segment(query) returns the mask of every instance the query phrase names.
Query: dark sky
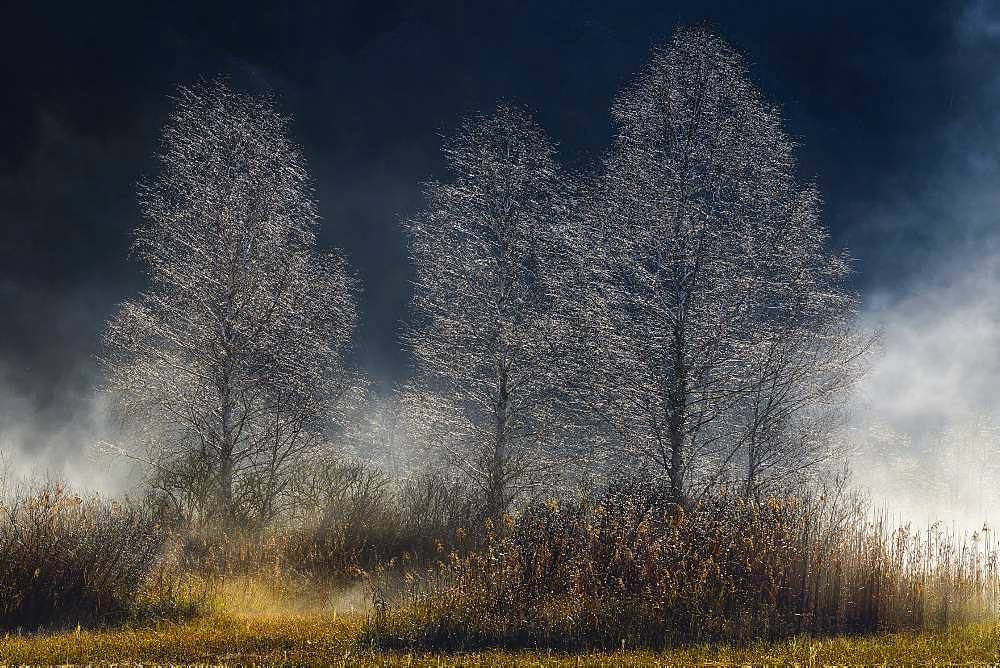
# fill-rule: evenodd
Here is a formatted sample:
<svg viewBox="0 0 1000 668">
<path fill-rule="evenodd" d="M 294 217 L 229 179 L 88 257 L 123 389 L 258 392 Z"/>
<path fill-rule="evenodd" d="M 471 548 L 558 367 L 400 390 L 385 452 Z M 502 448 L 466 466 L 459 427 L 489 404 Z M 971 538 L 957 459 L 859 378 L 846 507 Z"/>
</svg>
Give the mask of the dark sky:
<svg viewBox="0 0 1000 668">
<path fill-rule="evenodd" d="M 848 247 L 858 260 L 858 285 L 868 295 L 897 291 L 938 261 L 943 248 L 978 243 L 981 230 L 993 225 L 992 195 L 976 195 L 973 212 L 956 210 L 954 192 L 973 184 L 977 193 L 991 193 L 997 176 L 995 142 L 1000 23 L 989 3 L 841 2 L 595 3 L 575 0 L 502 4 L 434 2 L 419 10 L 407 3 L 268 2 L 133 3 L 28 3 L 5 11 L 0 40 L 0 395 L 16 396 L 36 414 L 57 421 L 73 414 L 75 400 L 93 386 L 100 330 L 117 303 L 142 288 L 141 271 L 127 260 L 129 232 L 136 224 L 135 182 L 150 169 L 173 87 L 203 77 L 226 76 L 240 89 L 275 93 L 311 166 L 325 219 L 321 243 L 342 248 L 365 285 L 355 359 L 384 384 L 406 376 L 408 361 L 396 338 L 408 304 L 410 271 L 397 222 L 421 206 L 421 181 L 441 175 L 440 138 L 466 114 L 508 100 L 530 107 L 572 165 L 584 165 L 598 158 L 611 136 L 608 110 L 615 93 L 639 70 L 653 44 L 668 40 L 675 26 L 706 20 L 747 55 L 754 77 L 769 98 L 783 107 L 789 132 L 801 142 L 801 174 L 819 182 L 835 244 Z"/>
</svg>

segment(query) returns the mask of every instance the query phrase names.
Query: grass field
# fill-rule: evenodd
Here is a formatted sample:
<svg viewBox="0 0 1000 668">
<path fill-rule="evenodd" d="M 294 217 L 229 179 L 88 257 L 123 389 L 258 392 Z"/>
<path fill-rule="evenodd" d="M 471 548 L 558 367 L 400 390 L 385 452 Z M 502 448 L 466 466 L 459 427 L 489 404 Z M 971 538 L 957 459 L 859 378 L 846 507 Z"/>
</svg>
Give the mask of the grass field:
<svg viewBox="0 0 1000 668">
<path fill-rule="evenodd" d="M 143 519 L 130 511 L 46 492 L 23 503 L 32 514 L 8 526 L 7 553 L 0 552 L 0 616 L 4 629 L 70 629 L 59 633 L 0 632 L 0 665 L 177 665 L 202 664 L 385 665 L 540 665 L 671 666 L 1000 665 L 1000 572 L 995 544 L 977 535 L 963 542 L 939 531 L 893 530 L 867 520 L 855 506 L 847 513 L 775 500 L 763 505 L 736 504 L 700 507 L 653 521 L 624 503 L 615 511 L 548 504 L 507 523 L 500 534 L 484 523 L 485 537 L 471 547 L 438 548 L 433 565 L 395 558 L 376 562 L 372 573 L 356 567 L 338 579 L 324 563 L 354 563 L 343 542 L 294 541 L 299 534 L 217 536 L 142 552 L 146 560 L 121 561 L 135 553 L 121 536 L 121 516 Z M 670 640 L 683 648 L 656 652 L 629 645 L 614 652 L 531 651 L 536 647 L 617 647 L 620 638 L 636 638 L 658 648 Z M 701 645 L 752 638 L 788 638 L 791 633 L 812 633 L 767 645 Z M 831 637 L 848 629 L 868 630 L 879 635 Z M 477 652 L 434 654 L 447 648 L 487 648 Z M 928 631 L 890 634 L 889 630 L 910 628 Z"/>
<path fill-rule="evenodd" d="M 702 647 L 660 652 L 626 650 L 612 653 L 561 654 L 541 652 L 490 652 L 446 655 L 374 652 L 357 644 L 354 637 L 361 619 L 344 616 L 286 613 L 269 615 L 214 614 L 191 622 L 109 630 L 82 630 L 53 634 L 0 637 L 0 664 L 213 664 L 292 663 L 299 665 L 403 665 L 426 666 L 449 665 L 486 666 L 492 665 L 599 666 L 763 665 L 808 666 L 851 665 L 976 665 L 1000 663 L 1000 625 L 967 626 L 944 632 L 817 640 L 795 639 L 775 644 L 742 648 Z"/>
</svg>

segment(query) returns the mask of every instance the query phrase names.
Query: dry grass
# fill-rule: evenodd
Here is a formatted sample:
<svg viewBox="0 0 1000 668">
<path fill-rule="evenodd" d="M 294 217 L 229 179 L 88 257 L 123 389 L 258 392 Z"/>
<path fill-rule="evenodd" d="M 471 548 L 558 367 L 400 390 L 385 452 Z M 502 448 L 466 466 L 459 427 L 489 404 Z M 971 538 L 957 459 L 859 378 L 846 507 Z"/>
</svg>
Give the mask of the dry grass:
<svg viewBox="0 0 1000 668">
<path fill-rule="evenodd" d="M 814 637 L 943 628 L 995 619 L 998 597 L 997 552 L 988 536 L 954 537 L 937 530 L 891 529 L 859 503 L 837 504 L 826 498 L 784 498 L 755 503 L 723 497 L 686 511 L 658 504 L 657 498 L 631 492 L 595 504 L 559 505 L 553 501 L 489 529 L 485 545 L 444 551 L 432 569 L 412 569 L 400 594 L 392 594 L 393 581 L 386 581 L 386 606 L 378 606 L 362 633 L 374 645 L 389 649 L 417 648 L 463 650 L 490 648 L 610 649 L 625 645 L 655 649 L 718 642 L 744 644 L 808 634 Z"/>
<path fill-rule="evenodd" d="M 434 548 L 435 564 L 408 551 L 385 560 L 402 543 L 367 539 L 375 566 L 363 569 L 342 535 L 318 546 L 311 532 L 283 529 L 240 535 L 185 533 L 162 537 L 168 547 L 155 562 L 135 559 L 142 584 L 122 588 L 117 616 L 92 619 L 101 628 L 75 628 L 77 622 L 45 625 L 50 634 L 0 634 L 0 664 L 51 663 L 289 663 L 312 665 L 826 665 L 1000 663 L 1000 627 L 994 624 L 999 593 L 995 546 L 989 533 L 963 539 L 936 530 L 892 529 L 860 504 L 824 496 L 753 503 L 723 498 L 684 512 L 630 486 L 595 502 L 547 503 L 500 523 L 457 528 Z M 118 516 L 119 507 L 57 495 L 36 502 L 38 522 L 8 522 L 7 554 L 15 555 L 18 536 L 37 536 L 16 563 L 39 563 L 61 575 L 57 583 L 120 583 L 112 577 L 90 578 L 91 571 L 66 565 L 106 563 L 106 554 L 129 554 L 121 542 L 99 540 L 106 525 L 127 536 L 115 522 L 82 522 L 79 518 Z M 38 577 L 20 578 L 27 567 L 1 568 L 9 591 L 35 592 Z M 358 525 L 358 518 L 334 526 Z"/>
<path fill-rule="evenodd" d="M 8 636 L 0 641 L 0 659 L 7 664 L 37 663 L 48 664 L 127 663 L 175 663 L 322 662 L 321 657 L 343 657 L 346 650 L 351 647 L 353 626 L 333 616 L 299 616 L 290 614 L 251 616 L 228 614 L 212 614 L 194 621 L 179 624 L 165 623 L 153 626 L 90 631 L 84 630 L 53 635 Z"/>
<path fill-rule="evenodd" d="M 350 665 L 367 666 L 398 665 L 428 666 L 449 665 L 477 666 L 516 665 L 577 666 L 733 666 L 756 665 L 786 666 L 841 665 L 979 665 L 1000 663 L 1000 628 L 994 625 L 971 625 L 940 632 L 906 633 L 822 640 L 795 639 L 746 647 L 704 646 L 657 652 L 631 650 L 569 654 L 543 651 L 493 651 L 446 655 L 427 652 L 377 652 L 356 642 L 360 618 L 341 615 L 256 614 L 248 616 L 229 613 L 210 615 L 199 620 L 111 630 L 70 632 L 52 635 L 0 637 L 0 664 L 245 664 Z"/>
</svg>

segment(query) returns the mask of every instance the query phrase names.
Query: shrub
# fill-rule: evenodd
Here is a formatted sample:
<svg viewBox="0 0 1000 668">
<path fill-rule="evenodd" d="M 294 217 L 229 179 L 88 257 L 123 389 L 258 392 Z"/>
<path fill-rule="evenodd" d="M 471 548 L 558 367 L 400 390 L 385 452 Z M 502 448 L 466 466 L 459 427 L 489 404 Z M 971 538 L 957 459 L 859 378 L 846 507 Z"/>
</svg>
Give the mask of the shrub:
<svg viewBox="0 0 1000 668">
<path fill-rule="evenodd" d="M 353 581 L 368 573 L 400 562 L 428 564 L 437 556 L 436 547 L 440 541 L 448 541 L 463 528 L 479 522 L 480 508 L 462 487 L 432 476 L 395 482 L 374 469 L 355 463 L 344 463 L 311 470 L 309 480 L 300 478 L 296 481 L 293 511 L 283 515 L 282 522 L 266 529 L 178 528 L 178 570 L 207 578 L 257 576 L 315 583 Z"/>
<path fill-rule="evenodd" d="M 52 627 L 82 623 L 104 622 L 124 617 L 133 607 L 147 577 L 152 571 L 163 546 L 164 534 L 148 512 L 128 502 L 107 501 L 98 497 L 82 498 L 69 492 L 60 483 L 50 483 L 33 490 L 21 488 L 0 499 L 0 629 Z"/>
<path fill-rule="evenodd" d="M 460 526 L 466 526 L 479 517 L 480 507 L 468 490 L 453 481 L 434 475 L 425 475 L 403 480 L 394 480 L 376 468 L 359 462 L 349 462 L 334 459 L 314 463 L 294 479 L 292 487 L 293 513 L 284 526 L 292 529 L 290 561 L 301 570 L 319 571 L 331 574 L 359 568 L 367 571 L 398 556 L 419 560 L 433 557 L 437 540 L 453 535 Z"/>
</svg>

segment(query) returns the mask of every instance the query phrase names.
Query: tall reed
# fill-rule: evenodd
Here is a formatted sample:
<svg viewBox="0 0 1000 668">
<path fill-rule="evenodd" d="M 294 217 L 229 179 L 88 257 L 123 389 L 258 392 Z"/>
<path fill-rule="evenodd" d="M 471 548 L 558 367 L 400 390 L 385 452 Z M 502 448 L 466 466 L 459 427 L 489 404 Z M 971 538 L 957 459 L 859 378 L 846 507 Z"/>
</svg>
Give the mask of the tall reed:
<svg viewBox="0 0 1000 668">
<path fill-rule="evenodd" d="M 935 527 L 922 531 L 890 527 L 884 514 L 873 513 L 862 499 L 840 494 L 817 494 L 752 501 L 720 494 L 685 509 L 671 505 L 656 489 L 618 487 L 594 502 L 549 502 L 485 527 L 485 542 L 467 549 L 445 547 L 433 567 L 408 571 L 401 588 L 394 590 L 388 579 L 373 582 L 373 598 L 378 602 L 366 625 L 362 641 L 385 647 L 470 648 L 488 646 L 539 646 L 562 648 L 641 646 L 656 647 L 717 641 L 742 642 L 801 634 L 823 635 L 935 627 L 992 616 L 997 610 L 997 549 L 988 530 L 962 540 Z"/>
</svg>

